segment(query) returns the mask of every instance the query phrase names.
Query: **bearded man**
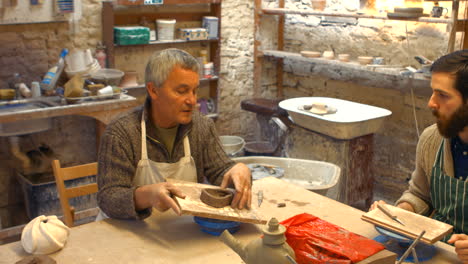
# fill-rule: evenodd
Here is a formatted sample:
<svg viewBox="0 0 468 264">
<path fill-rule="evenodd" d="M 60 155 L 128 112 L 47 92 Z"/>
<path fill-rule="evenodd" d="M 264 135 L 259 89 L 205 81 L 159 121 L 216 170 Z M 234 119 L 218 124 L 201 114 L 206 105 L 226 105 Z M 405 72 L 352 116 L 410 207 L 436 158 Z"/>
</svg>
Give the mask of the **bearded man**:
<svg viewBox="0 0 468 264">
<path fill-rule="evenodd" d="M 454 245 L 459 259 L 464 263 L 468 263 L 468 197 L 467 179 L 468 173 L 468 50 L 460 50 L 441 57 L 434 62 L 431 68 L 432 75 L 431 80 L 431 87 L 433 92 L 428 104 L 438 122 L 425 129 L 418 142 L 416 154 L 416 166 L 409 183 L 409 187 L 397 201 L 396 206 L 419 214 L 430 215 L 437 220 L 453 225 L 453 233 L 446 236 L 443 240 Z M 384 201 L 378 201 L 372 205 L 371 210 L 375 209 L 376 205 Z"/>
</svg>

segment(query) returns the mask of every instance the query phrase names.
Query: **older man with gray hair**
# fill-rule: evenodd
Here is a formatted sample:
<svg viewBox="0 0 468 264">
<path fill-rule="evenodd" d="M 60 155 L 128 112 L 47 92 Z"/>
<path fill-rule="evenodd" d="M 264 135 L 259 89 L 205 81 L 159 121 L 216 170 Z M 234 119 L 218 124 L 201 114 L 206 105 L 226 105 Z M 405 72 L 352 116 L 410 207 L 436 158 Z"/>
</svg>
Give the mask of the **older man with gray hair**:
<svg viewBox="0 0 468 264">
<path fill-rule="evenodd" d="M 205 182 L 226 187 L 231 184 L 235 187 L 236 192 L 231 206 L 241 209 L 250 207 L 251 199 L 251 171 L 243 164 L 233 162 L 224 152 L 212 120 L 203 116 L 196 110 L 197 96 L 199 85 L 199 65 L 196 59 L 186 52 L 178 49 L 167 49 L 154 53 L 146 67 L 145 79 L 148 96 L 145 104 L 111 123 L 107 128 L 101 140 L 98 162 L 98 203 L 101 210 L 110 217 L 126 219 L 142 219 L 149 216 L 153 207 L 162 212 L 171 208 L 180 215 L 180 209 L 173 199 L 172 196 L 185 197 L 180 189 L 166 181 L 165 178 L 170 178 L 201 183 Z"/>
</svg>

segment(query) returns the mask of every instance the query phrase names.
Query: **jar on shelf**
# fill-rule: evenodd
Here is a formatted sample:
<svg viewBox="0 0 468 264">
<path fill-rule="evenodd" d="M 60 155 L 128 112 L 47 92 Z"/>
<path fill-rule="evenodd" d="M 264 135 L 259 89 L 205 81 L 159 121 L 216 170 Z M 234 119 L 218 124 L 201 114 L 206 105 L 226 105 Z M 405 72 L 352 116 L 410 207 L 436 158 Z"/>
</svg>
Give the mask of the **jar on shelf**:
<svg viewBox="0 0 468 264">
<path fill-rule="evenodd" d="M 207 64 L 208 62 L 208 55 L 207 50 L 201 50 L 200 53 L 200 57 L 204 58 L 203 59 L 203 65 Z"/>
<path fill-rule="evenodd" d="M 214 74 L 214 64 L 211 62 L 204 64 L 203 69 L 204 67 L 204 78 L 212 78 Z"/>
<path fill-rule="evenodd" d="M 100 43 L 99 43 L 96 49 L 95 57 L 97 60 L 101 68 L 103 69 L 107 68 L 106 65 L 106 58 L 107 56 L 105 50 L 107 48 Z"/>
</svg>

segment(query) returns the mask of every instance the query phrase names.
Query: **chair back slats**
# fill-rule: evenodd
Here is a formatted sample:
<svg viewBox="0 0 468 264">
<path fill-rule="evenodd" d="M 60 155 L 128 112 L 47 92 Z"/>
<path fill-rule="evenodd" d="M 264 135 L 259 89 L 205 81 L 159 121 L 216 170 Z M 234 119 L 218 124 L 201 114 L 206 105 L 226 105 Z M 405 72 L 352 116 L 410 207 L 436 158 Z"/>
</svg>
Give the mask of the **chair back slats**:
<svg viewBox="0 0 468 264">
<path fill-rule="evenodd" d="M 91 184 L 89 184 L 81 186 L 76 187 L 66 188 L 67 198 L 70 199 L 76 197 L 82 196 L 95 193 L 98 191 L 98 185 L 95 183 Z"/>
<path fill-rule="evenodd" d="M 71 167 L 63 168 L 62 167 L 63 176 L 63 180 L 70 180 L 88 176 L 95 175 L 96 175 L 97 171 L 97 163 L 95 162 L 93 163 L 92 163 L 81 165 Z"/>
<path fill-rule="evenodd" d="M 64 221 L 67 226 L 72 227 L 74 224 L 74 211 L 70 205 L 68 199 L 81 196 L 95 193 L 98 191 L 98 187 L 96 183 L 93 183 L 75 187 L 66 188 L 64 181 L 67 180 L 71 180 L 94 175 L 97 175 L 97 162 L 87 164 L 64 168 L 61 167 L 59 160 L 52 160 L 52 166 L 53 170 L 62 209 L 64 216 Z"/>
</svg>

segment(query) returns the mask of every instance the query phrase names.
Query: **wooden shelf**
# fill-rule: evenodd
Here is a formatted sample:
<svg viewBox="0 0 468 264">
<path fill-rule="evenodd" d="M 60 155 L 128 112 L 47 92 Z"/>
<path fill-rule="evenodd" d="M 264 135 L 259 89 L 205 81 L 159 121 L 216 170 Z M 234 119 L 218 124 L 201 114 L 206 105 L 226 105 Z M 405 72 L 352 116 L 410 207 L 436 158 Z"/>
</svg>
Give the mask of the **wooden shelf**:
<svg viewBox="0 0 468 264">
<path fill-rule="evenodd" d="M 177 39 L 169 41 L 150 41 L 149 43 L 145 44 L 126 45 L 122 45 L 114 44 L 115 47 L 119 47 L 136 46 L 158 45 L 177 44 L 183 43 L 202 42 L 217 42 L 219 41 L 218 37 L 217 39 L 213 39 L 195 40 L 187 40 Z"/>
<path fill-rule="evenodd" d="M 164 0 L 163 3 L 163 5 L 180 5 L 199 4 L 220 4 L 221 2 L 221 0 Z M 161 6 L 159 5 L 122 5 L 116 4 L 116 6 L 122 7 L 146 6 Z M 115 0 L 106 0 L 102 2 L 112 2 Z"/>
<path fill-rule="evenodd" d="M 318 75 L 326 77 L 333 80 L 337 80 L 347 82 L 351 82 L 366 86 L 401 90 L 404 92 L 409 90 L 411 86 L 416 94 L 424 96 L 430 96 L 431 92 L 428 88 L 430 84 L 430 79 L 421 74 L 414 74 L 412 78 L 407 78 L 399 73 L 405 69 L 402 65 L 400 70 L 394 68 L 386 68 L 383 66 L 361 65 L 356 62 L 343 62 L 336 60 L 330 60 L 322 58 L 307 58 L 298 53 L 274 50 L 264 50 L 262 53 L 264 57 L 286 60 L 290 59 L 295 61 L 309 64 L 313 64 L 313 67 L 305 67 L 301 66 L 289 69 L 285 68 L 284 72 L 288 72 L 297 73 L 298 68 L 304 70 L 298 75 Z"/>
<path fill-rule="evenodd" d="M 356 18 L 372 19 L 391 20 L 398 20 L 419 22 L 432 23 L 442 23 L 447 24 L 452 23 L 452 19 L 435 18 L 427 17 L 413 18 L 397 19 L 393 18 L 389 18 L 385 15 L 372 15 L 352 13 L 329 12 L 319 11 L 312 11 L 295 9 L 277 8 L 263 8 L 261 13 L 268 15 L 278 15 L 293 14 L 302 15 L 325 16 L 343 17 Z M 464 20 L 458 20 L 461 21 L 466 21 Z"/>
</svg>

